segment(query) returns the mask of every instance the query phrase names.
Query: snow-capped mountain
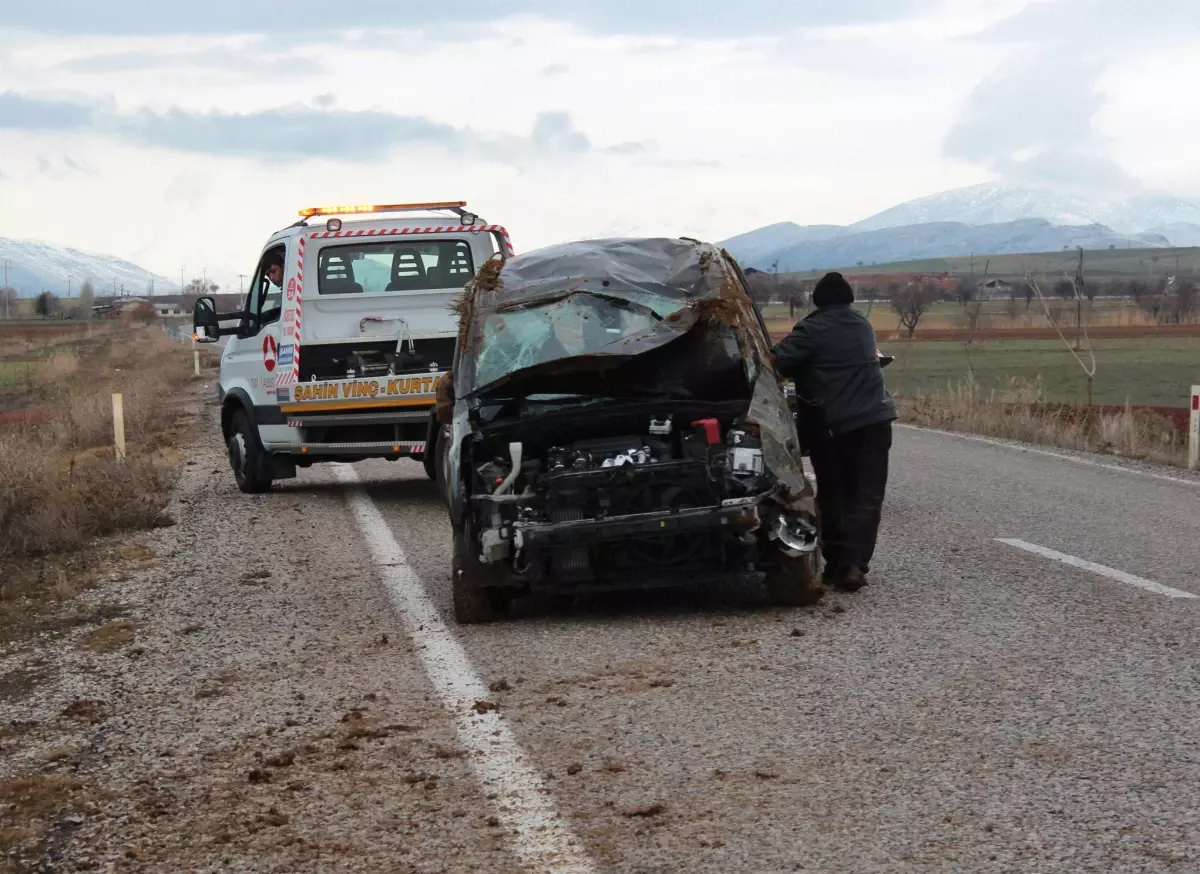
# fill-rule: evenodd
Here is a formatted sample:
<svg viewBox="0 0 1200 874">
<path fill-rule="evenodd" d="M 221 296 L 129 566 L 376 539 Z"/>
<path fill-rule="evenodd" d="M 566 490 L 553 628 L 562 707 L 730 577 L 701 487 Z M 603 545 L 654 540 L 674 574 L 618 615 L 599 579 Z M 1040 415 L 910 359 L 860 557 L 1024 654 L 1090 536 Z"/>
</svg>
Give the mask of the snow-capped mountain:
<svg viewBox="0 0 1200 874">
<path fill-rule="evenodd" d="M 1169 245 L 1166 237 L 1150 234 L 1117 234 L 1101 224 L 1055 226 L 1043 219 L 1025 219 L 1017 221 L 972 226 L 955 222 L 933 222 L 867 231 L 842 228 L 831 238 L 787 242 L 773 249 L 761 247 L 754 231 L 721 244 L 745 267 L 770 270 L 777 266 L 780 271 L 803 271 L 975 254 L 1010 254 L 1054 251 L 1081 246 L 1086 249 L 1122 248 L 1131 243 L 1138 247 L 1161 247 Z M 780 241 L 779 225 L 766 229 L 768 239 Z"/>
<path fill-rule="evenodd" d="M 790 222 L 781 222 L 730 238 L 721 244 L 746 266 L 755 266 L 765 262 L 768 268 L 773 254 L 804 242 L 834 238 L 849 231 L 846 227 L 834 225 L 819 225 L 803 226 Z"/>
<path fill-rule="evenodd" d="M 119 294 L 122 286 L 127 294 L 145 296 L 152 287 L 155 294 L 178 293 L 178 284 L 127 261 L 110 255 L 93 254 L 36 241 L 0 238 L 0 261 L 8 261 L 8 284 L 24 297 L 32 297 L 46 289 L 62 297 L 68 296 L 68 276 L 70 280 L 70 295 L 77 295 L 81 282 L 91 278 L 96 296 L 113 295 L 114 281 Z M 4 276 L 0 272 L 0 284 Z"/>
<path fill-rule="evenodd" d="M 866 231 L 934 222 L 958 222 L 971 225 L 992 224 L 1034 218 L 1043 219 L 1055 225 L 1079 225 L 1102 224 L 1118 233 L 1134 234 L 1172 225 L 1200 225 L 1200 203 L 1164 194 L 1142 194 L 1120 199 L 1102 199 L 1049 188 L 1022 187 L 997 183 L 985 183 L 918 198 L 890 208 L 852 225 L 853 230 Z"/>
</svg>

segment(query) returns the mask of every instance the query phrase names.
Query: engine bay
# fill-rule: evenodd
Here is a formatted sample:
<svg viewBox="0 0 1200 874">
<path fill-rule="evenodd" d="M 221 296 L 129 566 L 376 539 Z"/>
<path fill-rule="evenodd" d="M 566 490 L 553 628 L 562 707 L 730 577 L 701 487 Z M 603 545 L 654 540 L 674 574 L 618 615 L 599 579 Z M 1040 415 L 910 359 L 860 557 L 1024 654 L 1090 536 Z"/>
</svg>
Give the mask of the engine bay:
<svg viewBox="0 0 1200 874">
<path fill-rule="evenodd" d="M 472 470 L 471 507 L 479 533 L 482 561 L 507 564 L 517 577 L 533 583 L 552 580 L 555 584 L 624 579 L 646 568 L 670 575 L 723 574 L 735 566 L 753 569 L 763 537 L 772 538 L 779 513 L 767 500 L 778 486 L 766 466 L 758 429 L 738 415 L 696 417 L 670 413 L 646 416 L 638 434 L 626 414 L 618 425 L 610 419 L 581 415 L 571 430 L 580 434 L 588 421 L 602 422 L 617 433 L 555 441 L 564 429 L 532 435 L 541 438 L 509 443 L 505 452 L 492 442 L 492 457 L 476 462 Z"/>
</svg>

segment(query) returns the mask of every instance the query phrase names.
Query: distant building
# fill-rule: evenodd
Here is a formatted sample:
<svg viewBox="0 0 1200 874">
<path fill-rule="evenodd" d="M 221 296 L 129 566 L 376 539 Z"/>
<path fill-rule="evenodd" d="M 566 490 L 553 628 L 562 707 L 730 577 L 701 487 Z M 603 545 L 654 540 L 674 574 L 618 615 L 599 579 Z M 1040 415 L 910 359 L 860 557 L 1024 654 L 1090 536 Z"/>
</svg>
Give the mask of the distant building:
<svg viewBox="0 0 1200 874">
<path fill-rule="evenodd" d="M 982 280 L 977 283 L 978 296 L 988 298 L 994 298 L 1011 297 L 1013 290 L 1012 283 L 1006 280 L 997 278 L 986 280 Z"/>
</svg>

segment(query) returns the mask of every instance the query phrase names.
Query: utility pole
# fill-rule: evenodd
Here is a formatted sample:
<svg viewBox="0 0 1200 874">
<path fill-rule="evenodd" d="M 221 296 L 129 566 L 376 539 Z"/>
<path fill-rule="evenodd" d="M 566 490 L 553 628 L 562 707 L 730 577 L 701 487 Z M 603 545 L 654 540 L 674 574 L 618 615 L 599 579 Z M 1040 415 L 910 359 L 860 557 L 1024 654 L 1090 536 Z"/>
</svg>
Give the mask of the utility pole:
<svg viewBox="0 0 1200 874">
<path fill-rule="evenodd" d="M 10 263 L 8 259 L 4 259 L 4 288 L 3 292 L 4 296 L 5 314 L 5 320 L 9 321 L 9 298 L 10 296 L 8 278 L 8 272 Z"/>
<path fill-rule="evenodd" d="M 244 295 L 244 279 L 246 278 L 247 274 L 239 274 L 239 294 Z"/>
<path fill-rule="evenodd" d="M 1083 258 L 1084 250 L 1080 245 L 1077 272 L 1075 279 L 1075 286 L 1077 306 L 1077 329 L 1075 347 L 1075 351 L 1079 351 L 1081 347 L 1081 325 L 1082 291 L 1084 282 L 1083 273 Z"/>
</svg>

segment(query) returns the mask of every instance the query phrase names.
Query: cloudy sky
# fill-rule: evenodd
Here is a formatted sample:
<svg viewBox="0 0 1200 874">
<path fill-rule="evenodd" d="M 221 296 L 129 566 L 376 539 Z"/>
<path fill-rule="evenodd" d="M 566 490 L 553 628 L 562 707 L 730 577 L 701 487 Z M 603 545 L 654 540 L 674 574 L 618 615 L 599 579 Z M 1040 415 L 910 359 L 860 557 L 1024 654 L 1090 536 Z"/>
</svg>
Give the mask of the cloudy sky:
<svg viewBox="0 0 1200 874">
<path fill-rule="evenodd" d="M 229 287 L 251 269 L 264 240 L 305 205 L 464 198 L 488 220 L 506 224 L 520 250 L 582 236 L 671 234 L 720 239 L 770 222 L 848 223 L 913 197 L 987 180 L 1066 185 L 1103 194 L 1150 188 L 1200 198 L 1200 99 L 1200 3 L 1185 0 L 930 0 L 526 0 L 419 3 L 408 0 L 165 3 L 154 0 L 19 0 L 0 17 L 0 236 L 37 239 L 125 257 L 171 278 L 205 272 Z"/>
</svg>

